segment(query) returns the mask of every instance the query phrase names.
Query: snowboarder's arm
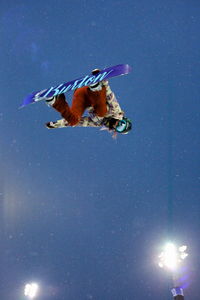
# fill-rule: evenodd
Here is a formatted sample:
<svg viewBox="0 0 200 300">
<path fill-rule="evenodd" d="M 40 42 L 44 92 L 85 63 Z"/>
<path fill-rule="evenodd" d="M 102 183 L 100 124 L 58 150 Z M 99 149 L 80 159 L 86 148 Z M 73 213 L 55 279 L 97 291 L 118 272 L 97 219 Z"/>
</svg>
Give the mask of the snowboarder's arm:
<svg viewBox="0 0 200 300">
<path fill-rule="evenodd" d="M 90 117 L 88 116 L 83 116 L 79 122 L 76 126 L 77 127 L 99 127 L 101 126 L 100 121 L 100 119 L 104 120 L 102 119 L 104 118 L 98 118 L 97 122 Z"/>
<path fill-rule="evenodd" d="M 101 83 L 105 86 L 106 90 L 106 99 L 109 109 L 108 108 L 108 113 L 106 117 L 111 116 L 115 117 L 117 119 L 122 119 L 124 115 L 124 113 L 121 108 L 116 98 L 114 93 L 112 91 L 108 82 L 109 81 L 104 81 Z"/>
<path fill-rule="evenodd" d="M 90 118 L 91 117 L 86 116 L 82 117 L 79 123 L 72 127 L 100 127 L 100 119 L 99 122 L 97 122 L 94 121 Z M 65 119 L 61 119 L 54 122 L 50 122 L 46 123 L 46 127 L 49 129 L 58 128 L 71 127 L 67 121 Z"/>
</svg>

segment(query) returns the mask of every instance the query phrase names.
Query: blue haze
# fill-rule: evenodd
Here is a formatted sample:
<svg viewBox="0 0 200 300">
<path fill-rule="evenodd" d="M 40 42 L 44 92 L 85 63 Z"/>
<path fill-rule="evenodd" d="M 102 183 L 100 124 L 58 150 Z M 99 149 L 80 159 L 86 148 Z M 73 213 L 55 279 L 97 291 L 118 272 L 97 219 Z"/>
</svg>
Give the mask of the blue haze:
<svg viewBox="0 0 200 300">
<path fill-rule="evenodd" d="M 34 280 L 40 283 L 41 290 L 38 300 L 150 300 L 171 299 L 170 290 L 172 284 L 169 274 L 157 267 L 156 260 L 163 242 L 170 239 L 180 244 L 188 244 L 190 254 L 183 271 L 186 299 L 198 300 L 200 292 L 199 284 L 200 212 L 199 196 L 200 192 L 199 151 L 200 147 L 199 122 L 200 34 L 200 2 L 196 0 L 131 0 L 127 1 L 47 0 L 40 1 L 0 0 L 0 82 L 1 90 L 0 113 L 0 181 L 1 227 L 0 251 L 1 255 L 0 300 L 22 300 L 24 283 Z M 111 79 L 110 84 L 127 116 L 132 119 L 134 128 L 130 134 L 118 138 L 115 142 L 107 132 L 96 129 L 72 128 L 48 131 L 44 126 L 45 122 L 58 119 L 59 115 L 42 102 L 19 110 L 23 98 L 30 92 L 45 88 L 85 75 L 94 68 L 103 68 L 126 62 L 134 69 L 129 75 Z M 70 103 L 72 94 L 68 93 L 67 97 Z"/>
</svg>

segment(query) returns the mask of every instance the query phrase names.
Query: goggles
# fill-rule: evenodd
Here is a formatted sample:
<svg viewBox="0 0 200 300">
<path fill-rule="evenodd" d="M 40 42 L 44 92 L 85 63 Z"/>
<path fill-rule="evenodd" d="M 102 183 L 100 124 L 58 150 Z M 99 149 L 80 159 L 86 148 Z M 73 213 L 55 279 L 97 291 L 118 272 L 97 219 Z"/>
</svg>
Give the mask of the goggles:
<svg viewBox="0 0 200 300">
<path fill-rule="evenodd" d="M 130 131 L 132 127 L 131 121 L 128 119 L 127 118 L 123 118 L 123 119 L 118 121 L 118 123 L 115 128 L 115 131 L 119 133 L 128 133 L 129 129 Z"/>
</svg>

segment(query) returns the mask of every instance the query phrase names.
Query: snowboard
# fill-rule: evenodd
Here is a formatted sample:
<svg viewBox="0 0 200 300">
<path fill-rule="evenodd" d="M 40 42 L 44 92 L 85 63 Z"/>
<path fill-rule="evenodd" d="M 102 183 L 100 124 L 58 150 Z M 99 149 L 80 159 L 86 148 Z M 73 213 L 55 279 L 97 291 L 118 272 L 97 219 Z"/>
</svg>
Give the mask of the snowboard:
<svg viewBox="0 0 200 300">
<path fill-rule="evenodd" d="M 121 64 L 114 66 L 101 70 L 98 74 L 94 75 L 92 74 L 86 75 L 74 80 L 64 83 L 62 83 L 54 87 L 49 87 L 51 88 L 41 90 L 30 94 L 24 99 L 22 104 L 21 107 L 23 107 L 29 104 L 33 103 L 53 97 L 60 94 L 75 90 L 75 89 L 90 85 L 112 77 L 123 75 L 130 73 L 131 69 L 131 67 L 127 64 Z"/>
</svg>

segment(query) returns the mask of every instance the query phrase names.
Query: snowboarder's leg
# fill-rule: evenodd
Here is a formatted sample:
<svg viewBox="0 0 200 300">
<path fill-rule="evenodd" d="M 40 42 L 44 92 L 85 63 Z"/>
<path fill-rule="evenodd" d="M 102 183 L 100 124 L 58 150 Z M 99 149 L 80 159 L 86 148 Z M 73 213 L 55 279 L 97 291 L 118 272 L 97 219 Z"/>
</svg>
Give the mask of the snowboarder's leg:
<svg viewBox="0 0 200 300">
<path fill-rule="evenodd" d="M 75 126 L 80 120 L 86 108 L 92 106 L 94 107 L 94 112 L 97 116 L 102 117 L 104 117 L 107 112 L 106 95 L 106 87 L 102 86 L 96 90 L 96 88 L 90 87 L 90 88 L 86 86 L 75 90 L 72 101 L 72 104 L 71 109 L 69 106 L 65 98 L 65 95 L 63 94 L 58 95 L 51 100 L 52 99 L 45 101 L 49 104 L 56 110 L 60 113 L 63 118 L 67 120 L 70 126 Z"/>
<path fill-rule="evenodd" d="M 87 93 L 87 91 L 88 87 L 86 86 L 81 88 L 80 88 L 76 90 L 75 91 L 73 95 L 71 108 L 70 109 L 70 110 L 74 117 L 75 116 L 77 121 L 76 124 L 72 124 L 75 125 L 80 121 L 80 120 L 84 112 L 87 107 L 91 106 L 91 105 L 88 100 Z"/>
<path fill-rule="evenodd" d="M 93 89 L 95 88 L 89 88 L 88 91 L 88 97 L 90 102 L 94 108 L 94 112 L 97 116 L 102 117 L 103 117 L 106 115 L 107 111 L 106 94 L 106 88 L 103 86 L 101 86 L 101 89 L 95 90 Z"/>
<path fill-rule="evenodd" d="M 78 108 L 75 107 L 74 109 L 70 108 L 65 98 L 65 94 L 61 94 L 54 97 L 54 99 L 50 101 L 45 101 L 49 104 L 57 111 L 59 112 L 64 119 L 68 122 L 70 126 L 74 126 L 75 125 L 79 122 L 80 118 L 83 113 L 85 109 L 85 107 L 82 102 L 83 102 L 82 98 L 79 99 L 79 104 Z"/>
<path fill-rule="evenodd" d="M 80 120 L 80 119 L 84 112 L 87 107 L 93 106 L 95 114 L 100 117 L 104 117 L 107 112 L 106 95 L 106 88 L 103 86 L 99 83 L 98 82 L 98 87 L 89 87 L 87 86 L 77 89 L 74 93 L 72 101 L 71 112 L 74 115 Z M 101 85 L 99 89 L 99 84 Z"/>
<path fill-rule="evenodd" d="M 88 94 L 89 100 L 94 108 L 94 110 L 95 114 L 100 117 L 104 117 L 107 112 L 106 93 L 106 89 L 102 80 L 101 82 L 95 83 L 90 85 L 88 90 Z M 95 75 L 99 73 L 100 71 L 100 69 L 94 69 L 92 72 L 93 75 Z"/>
</svg>

